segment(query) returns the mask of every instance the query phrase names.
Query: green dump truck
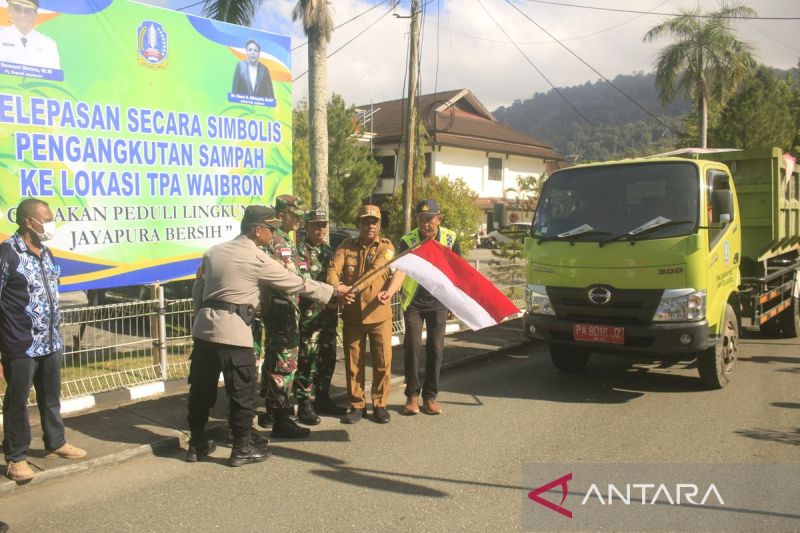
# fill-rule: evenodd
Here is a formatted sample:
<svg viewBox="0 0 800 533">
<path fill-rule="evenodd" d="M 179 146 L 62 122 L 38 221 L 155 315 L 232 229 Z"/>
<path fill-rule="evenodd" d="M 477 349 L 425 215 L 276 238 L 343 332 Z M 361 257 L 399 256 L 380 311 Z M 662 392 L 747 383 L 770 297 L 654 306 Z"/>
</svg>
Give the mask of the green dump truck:
<svg viewBox="0 0 800 533">
<path fill-rule="evenodd" d="M 546 339 L 554 365 L 565 373 L 584 369 L 592 352 L 629 353 L 660 359 L 696 360 L 701 379 L 713 388 L 722 388 L 730 381 L 736 362 L 738 337 L 744 327 L 772 336 L 796 337 L 800 332 L 800 184 L 794 158 L 778 149 L 743 151 L 689 150 L 662 156 L 576 166 L 556 172 L 546 181 L 525 246 L 528 263 L 525 323 L 526 332 Z"/>
</svg>

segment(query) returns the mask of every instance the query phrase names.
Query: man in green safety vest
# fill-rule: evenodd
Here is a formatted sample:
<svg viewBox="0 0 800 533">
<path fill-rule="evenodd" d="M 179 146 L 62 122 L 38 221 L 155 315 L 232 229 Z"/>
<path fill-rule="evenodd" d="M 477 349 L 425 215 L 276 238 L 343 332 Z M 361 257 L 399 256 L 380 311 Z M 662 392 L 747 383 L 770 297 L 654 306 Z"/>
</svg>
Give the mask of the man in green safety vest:
<svg viewBox="0 0 800 533">
<path fill-rule="evenodd" d="M 387 303 L 398 290 L 402 289 L 401 300 L 405 323 L 404 354 L 405 394 L 407 398 L 403 413 L 407 415 L 414 415 L 420 412 L 419 397 L 421 393 L 423 401 L 422 409 L 426 414 L 435 415 L 443 412 L 436 399 L 439 387 L 439 379 L 444 343 L 445 329 L 449 311 L 439 300 L 413 279 L 398 271 L 394 275 L 388 288 L 379 295 L 379 300 Z M 398 254 L 426 240 L 432 238 L 460 255 L 460 246 L 455 232 L 441 226 L 442 218 L 440 207 L 436 200 L 424 199 L 417 203 L 415 210 L 418 227 L 402 237 L 398 249 Z M 419 372 L 423 322 L 427 332 L 425 372 L 424 381 L 420 382 Z"/>
</svg>

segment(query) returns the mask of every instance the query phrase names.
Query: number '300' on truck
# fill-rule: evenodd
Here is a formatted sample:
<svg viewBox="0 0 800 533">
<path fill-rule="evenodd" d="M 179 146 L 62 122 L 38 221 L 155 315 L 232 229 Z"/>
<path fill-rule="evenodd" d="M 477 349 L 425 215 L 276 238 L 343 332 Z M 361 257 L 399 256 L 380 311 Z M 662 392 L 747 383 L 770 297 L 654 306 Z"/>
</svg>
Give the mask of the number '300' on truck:
<svg viewBox="0 0 800 533">
<path fill-rule="evenodd" d="M 647 158 L 581 165 L 555 172 L 545 183 L 525 246 L 528 261 L 525 324 L 526 333 L 546 339 L 554 365 L 564 373 L 583 370 L 592 352 L 627 353 L 659 359 L 696 360 L 701 379 L 711 388 L 722 388 L 730 382 L 736 361 L 740 333 L 745 327 L 772 336 L 796 337 L 800 332 L 800 186 L 794 158 L 778 150 L 718 151 L 693 149 Z"/>
</svg>

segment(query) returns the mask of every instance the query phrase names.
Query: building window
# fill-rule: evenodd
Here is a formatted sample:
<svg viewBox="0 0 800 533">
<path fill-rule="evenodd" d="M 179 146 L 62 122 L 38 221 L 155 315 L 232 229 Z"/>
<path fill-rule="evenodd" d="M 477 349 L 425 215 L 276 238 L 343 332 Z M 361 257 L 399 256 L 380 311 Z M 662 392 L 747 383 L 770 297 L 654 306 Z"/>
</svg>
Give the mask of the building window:
<svg viewBox="0 0 800 533">
<path fill-rule="evenodd" d="M 423 177 L 431 177 L 433 174 L 432 155 L 433 154 L 429 152 L 424 154 L 424 170 Z"/>
<path fill-rule="evenodd" d="M 392 179 L 396 177 L 395 168 L 395 155 L 391 155 L 387 156 L 380 156 L 375 159 L 382 166 L 382 170 L 378 178 L 387 179 Z"/>
<path fill-rule="evenodd" d="M 490 157 L 488 159 L 488 180 L 502 181 L 503 175 L 503 162 L 502 158 Z"/>
</svg>

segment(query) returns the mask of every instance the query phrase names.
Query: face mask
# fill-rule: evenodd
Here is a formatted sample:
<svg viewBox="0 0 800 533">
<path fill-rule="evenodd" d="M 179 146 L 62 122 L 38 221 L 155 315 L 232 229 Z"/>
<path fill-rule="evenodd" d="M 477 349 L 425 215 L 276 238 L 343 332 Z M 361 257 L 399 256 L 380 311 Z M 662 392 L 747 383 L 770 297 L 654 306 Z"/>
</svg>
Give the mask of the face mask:
<svg viewBox="0 0 800 533">
<path fill-rule="evenodd" d="M 40 222 L 34 218 L 34 220 L 41 225 L 43 230 L 41 234 L 37 232 L 37 235 L 40 241 L 45 241 L 52 240 L 55 236 L 56 231 L 56 227 L 55 222 L 50 222 L 44 223 Z"/>
</svg>

